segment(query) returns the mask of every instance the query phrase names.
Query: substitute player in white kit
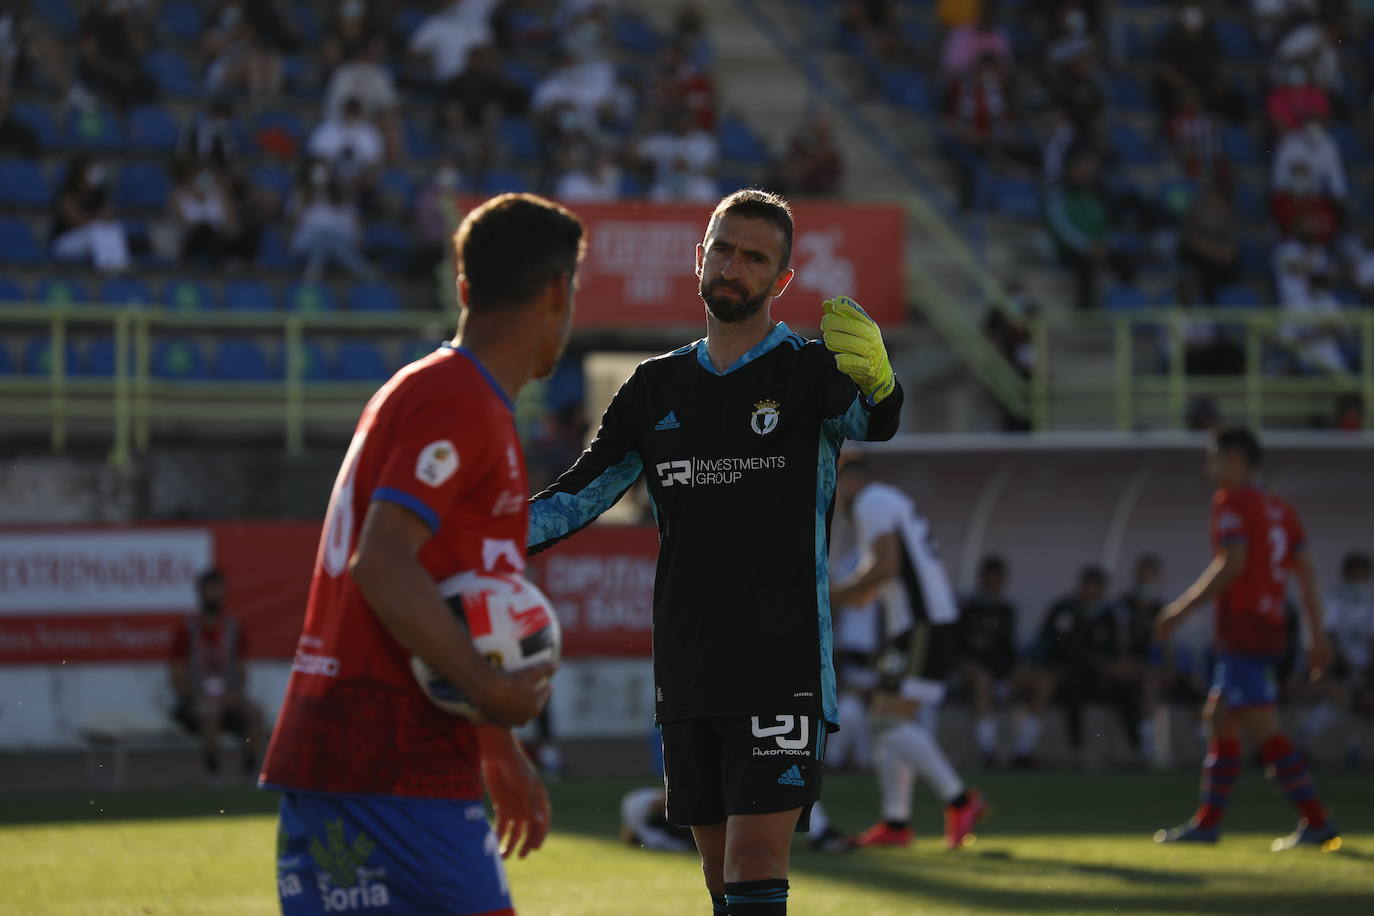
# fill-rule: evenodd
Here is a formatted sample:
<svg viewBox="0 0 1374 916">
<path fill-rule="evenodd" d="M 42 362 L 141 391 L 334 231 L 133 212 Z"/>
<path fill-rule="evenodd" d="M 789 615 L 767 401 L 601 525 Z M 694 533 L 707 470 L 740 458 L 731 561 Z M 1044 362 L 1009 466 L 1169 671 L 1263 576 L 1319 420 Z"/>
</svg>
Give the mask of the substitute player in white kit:
<svg viewBox="0 0 1374 916">
<path fill-rule="evenodd" d="M 875 763 L 882 797 L 881 820 L 855 838 L 858 846 L 905 846 L 911 842 L 911 797 L 915 776 L 922 775 L 945 806 L 945 843 L 952 850 L 964 845 L 976 824 L 986 817 L 990 810 L 976 789 L 967 787 L 947 759 L 930 730 L 917 719 L 923 707 L 936 707 L 945 699 L 945 679 L 956 661 L 959 608 L 926 521 L 917 511 L 912 500 L 896 488 L 872 479 L 865 459 L 858 455 L 842 457 L 837 479 L 837 502 L 852 518 L 857 546 L 863 557 L 856 571 L 832 586 L 831 604 L 854 604 L 876 599 L 881 609 L 884 640 L 876 665 L 878 678 L 871 711 Z"/>
</svg>

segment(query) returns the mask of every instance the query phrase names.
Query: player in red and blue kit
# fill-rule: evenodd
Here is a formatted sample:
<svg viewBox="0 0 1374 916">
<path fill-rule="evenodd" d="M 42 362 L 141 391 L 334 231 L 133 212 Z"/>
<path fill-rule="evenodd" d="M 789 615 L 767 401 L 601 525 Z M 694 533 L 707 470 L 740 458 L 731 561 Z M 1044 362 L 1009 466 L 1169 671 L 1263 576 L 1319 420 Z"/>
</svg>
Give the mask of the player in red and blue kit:
<svg viewBox="0 0 1374 916">
<path fill-rule="evenodd" d="M 1323 605 L 1301 522 L 1291 506 L 1255 482 L 1263 454 L 1255 435 L 1245 428 L 1219 430 L 1208 449 L 1207 472 L 1217 485 L 1212 512 L 1213 561 L 1191 587 L 1160 612 L 1155 629 L 1162 640 L 1169 638 L 1189 612 L 1215 597 L 1217 662 L 1204 718 L 1210 725 L 1209 752 L 1203 763 L 1201 802 L 1197 813 L 1184 825 L 1155 833 L 1156 842 L 1215 842 L 1241 765 L 1241 733 L 1258 746 L 1267 771 L 1302 815 L 1296 830 L 1271 844 L 1275 852 L 1309 844 L 1328 851 L 1340 847 L 1340 835 L 1315 793 L 1307 761 L 1279 728 L 1276 712 L 1278 689 L 1276 669 L 1288 645 L 1284 609 L 1289 577 L 1296 573 L 1310 639 L 1306 660 L 1315 676 L 1331 659 L 1323 622 Z"/>
<path fill-rule="evenodd" d="M 281 793 L 278 882 L 283 913 L 295 915 L 370 909 L 393 914 L 513 915 L 501 859 L 514 851 L 522 857 L 541 845 L 550 824 L 547 795 L 509 727 L 529 721 L 546 705 L 551 664 L 508 674 L 485 662 L 438 592 L 435 583 L 464 570 L 517 573 L 524 569 L 528 486 L 511 403 L 527 380 L 550 373 L 569 337 L 576 270 L 583 251 L 583 225 L 568 211 L 531 195 L 503 195 L 470 213 L 455 237 L 463 315 L 457 339 L 394 375 L 366 405 L 337 478 L 316 561 L 305 619 L 284 701 L 259 781 Z M 486 725 L 444 712 L 425 698 L 410 668 L 413 653 L 473 700 Z M 493 800 L 498 826 L 493 834 L 482 805 L 484 788 Z"/>
</svg>

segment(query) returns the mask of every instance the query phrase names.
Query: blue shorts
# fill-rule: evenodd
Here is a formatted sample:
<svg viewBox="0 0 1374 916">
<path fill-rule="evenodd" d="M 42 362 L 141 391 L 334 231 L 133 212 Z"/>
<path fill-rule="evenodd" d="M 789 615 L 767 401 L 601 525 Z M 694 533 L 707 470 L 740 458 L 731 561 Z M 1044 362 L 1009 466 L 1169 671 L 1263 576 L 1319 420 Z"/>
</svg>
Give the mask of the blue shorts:
<svg viewBox="0 0 1374 916">
<path fill-rule="evenodd" d="M 1229 709 L 1241 709 L 1275 705 L 1278 700 L 1278 686 L 1277 671 L 1279 659 L 1273 656 L 1220 652 L 1215 662 L 1210 694 L 1221 698 Z"/>
<path fill-rule="evenodd" d="M 514 916 L 498 844 L 481 802 L 373 797 L 315 795 L 285 792 L 281 800 L 278 843 L 278 888 L 283 916 L 321 916 L 334 913 L 385 914 L 400 916 Z"/>
</svg>

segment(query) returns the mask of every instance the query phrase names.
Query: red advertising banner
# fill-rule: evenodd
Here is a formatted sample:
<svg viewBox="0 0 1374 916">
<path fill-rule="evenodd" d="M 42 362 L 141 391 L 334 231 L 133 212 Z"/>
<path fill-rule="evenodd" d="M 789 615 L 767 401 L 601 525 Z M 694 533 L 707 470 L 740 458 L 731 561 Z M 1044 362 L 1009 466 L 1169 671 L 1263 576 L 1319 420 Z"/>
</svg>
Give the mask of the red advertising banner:
<svg viewBox="0 0 1374 916">
<path fill-rule="evenodd" d="M 318 521 L 14 529 L 0 529 L 0 665 L 167 660 L 178 624 L 195 609 L 194 579 L 212 563 L 226 576 L 226 609 L 241 621 L 250 658 L 291 659 L 301 627 L 320 530 Z M 549 593 L 563 626 L 565 656 L 646 656 L 649 652 L 657 536 L 654 528 L 594 526 L 532 561 L 530 574 Z"/>
<path fill-rule="evenodd" d="M 653 586 L 658 552 L 657 529 L 651 526 L 607 526 L 590 526 L 572 538 L 531 559 L 530 577 L 536 580 L 555 607 L 562 628 L 564 656 L 649 656 L 651 648 Z"/>
<path fill-rule="evenodd" d="M 581 271 L 575 325 L 579 328 L 681 325 L 695 327 L 704 323 L 704 307 L 698 296 L 694 264 L 695 246 L 701 242 L 711 207 L 700 204 L 581 204 L 569 205 L 589 227 L 589 250 Z M 904 319 L 904 274 L 905 212 L 898 206 L 805 202 L 793 205 L 795 230 L 791 265 L 798 272 L 787 292 L 772 304 L 772 316 L 801 331 L 819 327 L 821 300 L 840 294 L 852 295 L 878 323 L 898 324 Z M 473 207 L 479 199 L 462 198 L 462 206 Z"/>
</svg>

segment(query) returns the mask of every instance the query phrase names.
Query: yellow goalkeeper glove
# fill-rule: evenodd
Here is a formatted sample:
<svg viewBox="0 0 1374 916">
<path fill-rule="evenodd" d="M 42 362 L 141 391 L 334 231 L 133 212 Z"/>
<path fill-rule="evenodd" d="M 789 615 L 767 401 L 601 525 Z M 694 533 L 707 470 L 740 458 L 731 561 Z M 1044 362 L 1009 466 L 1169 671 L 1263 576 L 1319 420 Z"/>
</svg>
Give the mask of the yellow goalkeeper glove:
<svg viewBox="0 0 1374 916">
<path fill-rule="evenodd" d="M 847 296 L 838 296 L 823 301 L 822 336 L 825 346 L 834 353 L 837 367 L 851 378 L 872 404 L 877 404 L 893 391 L 895 380 L 879 327 L 856 302 Z"/>
</svg>

